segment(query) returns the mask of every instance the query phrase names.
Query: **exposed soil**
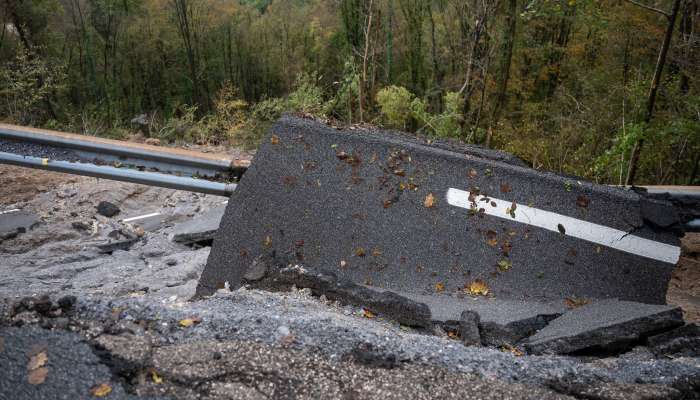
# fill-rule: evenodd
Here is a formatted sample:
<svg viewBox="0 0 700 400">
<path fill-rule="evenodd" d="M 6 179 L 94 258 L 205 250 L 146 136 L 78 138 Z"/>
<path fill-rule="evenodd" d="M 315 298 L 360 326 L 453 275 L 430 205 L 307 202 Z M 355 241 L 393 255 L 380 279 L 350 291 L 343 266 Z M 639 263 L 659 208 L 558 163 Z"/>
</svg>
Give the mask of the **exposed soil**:
<svg viewBox="0 0 700 400">
<path fill-rule="evenodd" d="M 44 192 L 49 191 L 61 184 L 79 182 L 77 181 L 83 178 L 72 175 L 29 169 L 12 166 L 0 165 L 0 206 L 29 201 L 38 194 Z"/>
</svg>

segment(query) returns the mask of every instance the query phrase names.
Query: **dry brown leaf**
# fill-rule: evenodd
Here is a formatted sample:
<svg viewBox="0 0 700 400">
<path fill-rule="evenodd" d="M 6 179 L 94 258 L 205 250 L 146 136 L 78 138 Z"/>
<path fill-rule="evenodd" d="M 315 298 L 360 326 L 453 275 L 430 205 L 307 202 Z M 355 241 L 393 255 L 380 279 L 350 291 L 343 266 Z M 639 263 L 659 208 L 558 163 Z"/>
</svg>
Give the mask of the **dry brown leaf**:
<svg viewBox="0 0 700 400">
<path fill-rule="evenodd" d="M 507 352 L 517 357 L 523 356 L 524 354 L 521 350 L 514 346 L 506 343 L 500 348 L 502 352 Z"/>
<path fill-rule="evenodd" d="M 382 255 L 382 253 L 380 249 L 375 247 L 376 248 L 373 248 L 371 253 L 373 257 L 378 257 Z"/>
<path fill-rule="evenodd" d="M 476 178 L 478 176 L 478 172 L 474 169 L 470 169 L 468 172 L 468 177 L 471 178 Z"/>
<path fill-rule="evenodd" d="M 498 240 L 494 238 L 492 239 L 488 239 L 486 243 L 490 246 L 493 247 L 494 247 L 498 244 Z"/>
<path fill-rule="evenodd" d="M 31 370 L 28 375 L 28 383 L 35 385 L 43 384 L 48 374 L 48 369 L 45 367 L 42 367 Z"/>
<path fill-rule="evenodd" d="M 276 145 L 278 144 L 280 140 L 278 136 L 274 135 L 272 135 L 271 139 L 271 143 L 272 145 Z"/>
<path fill-rule="evenodd" d="M 294 335 L 290 334 L 281 337 L 280 340 L 280 344 L 286 347 L 291 345 L 294 344 L 294 343 L 296 339 Z"/>
<path fill-rule="evenodd" d="M 454 331 L 448 330 L 447 332 L 447 336 L 451 339 L 458 340 L 459 338 L 458 333 Z"/>
<path fill-rule="evenodd" d="M 477 279 L 465 285 L 465 290 L 467 294 L 474 296 L 485 296 L 489 294 L 489 289 L 486 283 L 483 280 Z"/>
<path fill-rule="evenodd" d="M 364 257 L 366 254 L 366 252 L 364 248 L 360 247 L 355 250 L 355 255 L 359 257 Z"/>
<path fill-rule="evenodd" d="M 46 365 L 48 359 L 47 355 L 45 351 L 43 351 L 38 353 L 31 357 L 27 366 L 27 370 L 32 371 L 30 370 L 35 370 Z"/>
<path fill-rule="evenodd" d="M 370 311 L 366 309 L 363 309 L 363 315 L 365 318 L 372 319 L 376 317 L 376 315 Z"/>
<path fill-rule="evenodd" d="M 580 307 L 589 303 L 589 300 L 581 298 L 571 297 L 564 300 L 567 307 L 572 309 Z"/>
<path fill-rule="evenodd" d="M 443 292 L 445 289 L 445 287 L 443 283 L 441 282 L 439 282 L 435 284 L 435 291 L 438 293 Z"/>
<path fill-rule="evenodd" d="M 102 383 L 92 387 L 90 390 L 91 395 L 95 397 L 104 397 L 108 395 L 108 394 L 112 392 L 112 388 L 110 384 L 108 383 Z"/>
<path fill-rule="evenodd" d="M 345 260 L 341 260 L 340 263 L 340 268 L 345 268 L 349 265 L 348 264 Z"/>
<path fill-rule="evenodd" d="M 425 198 L 424 202 L 424 206 L 427 208 L 432 208 L 435 206 L 436 200 L 433 194 L 431 193 L 429 193 Z"/>
<path fill-rule="evenodd" d="M 268 235 L 268 237 L 267 235 L 263 241 L 263 246 L 266 248 L 270 248 L 272 245 L 272 237 Z"/>
</svg>

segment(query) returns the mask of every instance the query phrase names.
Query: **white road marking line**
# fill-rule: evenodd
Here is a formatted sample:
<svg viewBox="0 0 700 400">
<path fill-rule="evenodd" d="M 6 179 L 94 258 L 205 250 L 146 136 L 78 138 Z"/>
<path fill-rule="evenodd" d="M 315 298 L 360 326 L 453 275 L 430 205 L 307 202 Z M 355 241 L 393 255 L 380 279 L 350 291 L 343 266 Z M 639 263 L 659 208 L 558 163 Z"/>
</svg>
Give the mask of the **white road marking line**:
<svg viewBox="0 0 700 400">
<path fill-rule="evenodd" d="M 140 216 L 130 218 L 122 220 L 122 222 L 132 222 L 138 220 L 156 216 L 161 215 L 160 213 L 156 212 L 154 213 L 148 214 Z"/>
<path fill-rule="evenodd" d="M 8 214 L 21 211 L 20 209 L 9 209 L 11 210 L 0 211 L 0 215 Z"/>
<path fill-rule="evenodd" d="M 636 255 L 668 263 L 674 264 L 678 261 L 681 251 L 680 247 L 667 244 L 632 235 L 624 231 L 524 205 L 516 204 L 515 219 L 506 211 L 511 208 L 512 202 L 479 195 L 474 197 L 478 209 L 483 208 L 486 214 L 549 230 L 555 232 L 559 232 L 559 224 L 565 228 L 565 235 L 574 237 Z M 457 189 L 449 188 L 446 195 L 448 204 L 458 207 L 468 209 L 472 209 L 472 203 L 469 199 L 470 192 Z M 492 201 L 496 206 L 492 206 Z"/>
</svg>

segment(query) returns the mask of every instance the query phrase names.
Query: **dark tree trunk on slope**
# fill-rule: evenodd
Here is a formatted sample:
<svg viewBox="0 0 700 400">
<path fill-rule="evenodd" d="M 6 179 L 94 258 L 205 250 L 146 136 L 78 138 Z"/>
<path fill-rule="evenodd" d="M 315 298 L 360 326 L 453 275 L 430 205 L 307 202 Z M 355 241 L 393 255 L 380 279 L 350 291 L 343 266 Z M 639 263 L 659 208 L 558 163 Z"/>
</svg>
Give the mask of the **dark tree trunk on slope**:
<svg viewBox="0 0 700 400">
<path fill-rule="evenodd" d="M 499 64 L 496 93 L 496 97 L 491 118 L 490 125 L 487 135 L 485 145 L 490 148 L 492 139 L 492 129 L 497 127 L 503 107 L 505 107 L 507 97 L 506 95 L 512 61 L 512 57 L 515 39 L 517 15 L 517 0 L 509 0 L 508 3 L 504 20 L 505 29 L 503 34 Z"/>
<path fill-rule="evenodd" d="M 654 108 L 656 100 L 658 88 L 670 45 L 676 20 L 680 6 L 681 0 L 675 0 L 673 6 L 671 13 L 667 15 L 668 19 L 668 24 L 657 62 L 654 74 L 648 96 L 645 116 L 644 117 L 644 122 L 648 123 L 652 120 Z M 635 183 L 636 174 L 638 169 L 639 157 L 641 151 L 644 143 L 644 139 L 640 137 L 633 146 L 630 158 L 630 162 L 625 184 L 632 185 Z"/>
</svg>

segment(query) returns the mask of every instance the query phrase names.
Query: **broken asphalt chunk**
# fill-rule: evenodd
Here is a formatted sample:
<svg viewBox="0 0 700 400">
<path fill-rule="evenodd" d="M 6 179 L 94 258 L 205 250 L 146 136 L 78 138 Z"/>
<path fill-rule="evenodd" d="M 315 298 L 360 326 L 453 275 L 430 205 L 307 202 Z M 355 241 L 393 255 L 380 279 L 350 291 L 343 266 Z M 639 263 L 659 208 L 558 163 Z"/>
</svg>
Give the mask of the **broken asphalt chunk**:
<svg viewBox="0 0 700 400">
<path fill-rule="evenodd" d="M 596 351 L 622 351 L 645 337 L 677 327 L 683 324 L 681 308 L 664 305 L 655 305 L 609 299 L 594 302 L 572 310 L 552 321 L 540 331 L 526 340 L 524 344 L 527 351 L 536 354 L 569 354 L 585 350 Z"/>
</svg>

